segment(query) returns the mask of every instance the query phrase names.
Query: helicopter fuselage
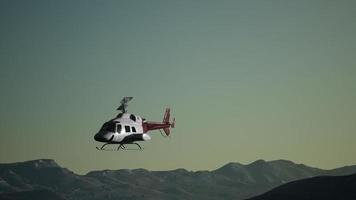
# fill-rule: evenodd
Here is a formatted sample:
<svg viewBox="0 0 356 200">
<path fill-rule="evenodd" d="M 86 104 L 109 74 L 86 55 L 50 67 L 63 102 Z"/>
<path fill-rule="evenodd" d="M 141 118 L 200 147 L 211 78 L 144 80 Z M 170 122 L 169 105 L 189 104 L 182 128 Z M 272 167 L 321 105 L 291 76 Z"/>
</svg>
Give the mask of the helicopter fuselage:
<svg viewBox="0 0 356 200">
<path fill-rule="evenodd" d="M 126 149 L 125 144 L 133 144 L 138 146 L 140 150 L 142 150 L 141 146 L 135 141 L 146 141 L 152 139 L 146 132 L 154 130 L 159 130 L 163 136 L 162 129 L 166 136 L 170 136 L 170 128 L 174 128 L 175 124 L 175 119 L 170 123 L 170 109 L 166 108 L 162 122 L 153 122 L 147 121 L 141 117 L 127 112 L 127 103 L 134 97 L 124 97 L 121 101 L 121 105 L 116 109 L 122 111 L 116 117 L 104 123 L 100 129 L 95 135 L 94 138 L 96 141 L 106 143 L 99 147 L 95 147 L 99 150 L 105 150 L 104 147 L 110 144 L 119 144 L 117 150 L 122 149 Z"/>
<path fill-rule="evenodd" d="M 145 132 L 148 132 L 144 128 L 146 121 L 141 117 L 133 114 L 127 113 L 120 113 L 117 117 L 107 122 L 105 122 L 99 131 L 94 137 L 96 141 L 114 144 L 128 144 L 137 141 L 146 141 L 152 138 Z"/>
</svg>

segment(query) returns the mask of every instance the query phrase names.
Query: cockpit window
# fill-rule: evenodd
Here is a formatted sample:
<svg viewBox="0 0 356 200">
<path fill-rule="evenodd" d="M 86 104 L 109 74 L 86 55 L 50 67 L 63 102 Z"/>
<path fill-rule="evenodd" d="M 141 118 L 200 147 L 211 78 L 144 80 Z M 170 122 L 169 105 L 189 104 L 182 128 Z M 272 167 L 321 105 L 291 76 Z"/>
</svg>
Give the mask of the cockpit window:
<svg viewBox="0 0 356 200">
<path fill-rule="evenodd" d="M 117 132 L 120 133 L 121 133 L 121 130 L 122 128 L 120 124 L 117 124 Z"/>
<path fill-rule="evenodd" d="M 116 132 L 116 124 L 112 122 L 108 122 L 104 123 L 101 129 L 101 130 L 111 132 Z"/>
<path fill-rule="evenodd" d="M 125 131 L 126 133 L 130 133 L 130 126 L 125 126 Z"/>
<path fill-rule="evenodd" d="M 136 131 L 135 127 L 132 127 L 132 132 L 136 132 Z"/>
<path fill-rule="evenodd" d="M 132 114 L 131 113 L 130 118 L 131 120 L 135 122 L 136 122 L 136 117 Z"/>
</svg>

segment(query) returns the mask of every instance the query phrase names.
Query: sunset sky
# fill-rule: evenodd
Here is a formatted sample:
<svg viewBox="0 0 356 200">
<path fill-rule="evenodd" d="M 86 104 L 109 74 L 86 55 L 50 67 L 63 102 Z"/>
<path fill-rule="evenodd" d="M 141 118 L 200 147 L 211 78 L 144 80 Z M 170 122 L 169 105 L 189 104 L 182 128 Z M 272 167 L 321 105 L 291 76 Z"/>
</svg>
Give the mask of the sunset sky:
<svg viewBox="0 0 356 200">
<path fill-rule="evenodd" d="M 151 170 L 164 170 L 180 168 L 191 170 L 213 170 L 228 162 L 249 163 L 258 159 L 272 160 L 283 159 L 327 169 L 356 163 L 356 0 L 307 0 L 289 1 L 279 0 L 211 1 L 207 0 L 151 1 L 110 1 L 0 0 L 0 163 L 49 158 L 56 160 L 60 165 L 82 174 L 97 169 L 145 168 Z M 151 132 L 152 141 L 140 142 L 145 151 L 99 152 L 94 147 L 101 145 L 92 138 L 103 123 L 117 114 L 116 108 L 123 96 L 134 96 L 128 107 L 129 111 L 153 121 L 161 121 L 165 107 L 171 107 L 172 116 L 176 117 L 176 127 L 169 138 L 163 138 L 159 132 Z"/>
</svg>

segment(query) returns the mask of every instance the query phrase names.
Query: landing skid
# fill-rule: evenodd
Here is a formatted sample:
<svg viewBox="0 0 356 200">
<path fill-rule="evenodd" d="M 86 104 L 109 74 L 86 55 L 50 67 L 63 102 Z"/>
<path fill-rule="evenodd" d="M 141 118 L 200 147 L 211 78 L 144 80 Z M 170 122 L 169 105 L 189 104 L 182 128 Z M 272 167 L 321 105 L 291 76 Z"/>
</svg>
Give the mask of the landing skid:
<svg viewBox="0 0 356 200">
<path fill-rule="evenodd" d="M 97 150 L 102 151 L 119 151 L 120 149 L 125 150 L 138 150 L 142 151 L 144 149 L 137 143 L 129 143 L 125 144 L 125 145 L 130 144 L 134 144 L 138 146 L 138 148 L 136 149 L 129 149 L 125 147 L 124 144 L 118 144 L 120 145 L 116 148 L 118 149 L 108 149 L 104 148 L 106 145 L 111 144 L 113 143 L 105 143 L 105 144 L 100 147 L 101 148 L 97 147 L 96 148 Z"/>
</svg>

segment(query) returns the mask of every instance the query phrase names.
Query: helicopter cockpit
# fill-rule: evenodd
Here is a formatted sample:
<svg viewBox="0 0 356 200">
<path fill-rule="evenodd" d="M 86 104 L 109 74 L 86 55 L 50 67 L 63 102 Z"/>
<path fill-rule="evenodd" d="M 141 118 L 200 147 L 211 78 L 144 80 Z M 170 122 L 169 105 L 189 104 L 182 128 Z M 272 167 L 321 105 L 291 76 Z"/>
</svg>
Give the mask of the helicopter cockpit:
<svg viewBox="0 0 356 200">
<path fill-rule="evenodd" d="M 117 132 L 117 127 L 115 122 L 111 121 L 104 123 L 100 130 L 100 132 L 110 132 L 114 133 Z"/>
</svg>

